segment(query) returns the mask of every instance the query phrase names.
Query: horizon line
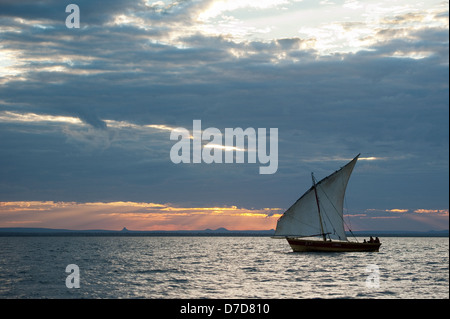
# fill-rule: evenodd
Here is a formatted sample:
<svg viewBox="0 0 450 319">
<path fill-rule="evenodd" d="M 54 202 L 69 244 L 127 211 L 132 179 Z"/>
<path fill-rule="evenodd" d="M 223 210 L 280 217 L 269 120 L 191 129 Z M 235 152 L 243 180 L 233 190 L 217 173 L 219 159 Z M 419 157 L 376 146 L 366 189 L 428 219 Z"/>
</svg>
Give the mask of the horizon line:
<svg viewBox="0 0 450 319">
<path fill-rule="evenodd" d="M 230 233 L 235 232 L 274 232 L 276 229 L 256 229 L 258 230 L 247 229 L 231 230 L 224 227 L 221 227 L 214 229 L 207 228 L 203 229 L 196 229 L 188 230 L 184 229 L 174 230 L 130 230 L 125 227 L 121 230 L 105 229 L 75 229 L 59 228 L 37 227 L 0 227 L 0 232 L 18 230 L 27 231 L 25 230 L 34 231 L 46 231 L 89 232 L 106 232 L 125 233 L 129 232 L 144 233 L 152 233 L 161 232 L 165 233 L 186 232 L 226 232 Z M 353 230 L 346 230 L 345 232 L 349 234 L 354 233 L 367 233 L 371 232 L 384 233 L 428 233 L 449 232 L 448 227 L 447 229 L 433 230 L 434 229 L 418 231 L 420 230 Z"/>
</svg>

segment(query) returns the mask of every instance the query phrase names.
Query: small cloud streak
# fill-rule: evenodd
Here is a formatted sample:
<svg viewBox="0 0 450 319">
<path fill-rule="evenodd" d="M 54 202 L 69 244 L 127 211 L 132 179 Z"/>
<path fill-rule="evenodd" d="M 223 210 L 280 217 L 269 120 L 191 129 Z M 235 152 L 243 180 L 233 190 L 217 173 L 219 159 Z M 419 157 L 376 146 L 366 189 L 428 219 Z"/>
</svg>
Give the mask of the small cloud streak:
<svg viewBox="0 0 450 319">
<path fill-rule="evenodd" d="M 73 124 L 82 125 L 83 123 L 79 118 L 66 116 L 60 116 L 44 114 L 26 113 L 21 113 L 9 111 L 0 112 L 0 122 L 27 122 L 31 123 L 48 122 L 52 122 Z"/>
<path fill-rule="evenodd" d="M 373 161 L 376 160 L 383 160 L 386 158 L 378 157 L 360 157 L 359 160 Z"/>
<path fill-rule="evenodd" d="M 415 212 L 413 213 L 424 214 L 436 214 L 444 216 L 449 216 L 449 210 L 447 209 L 417 209 L 413 211 Z"/>
<path fill-rule="evenodd" d="M 428 214 L 432 215 L 432 214 L 445 216 L 449 216 L 449 209 L 400 209 L 396 208 L 394 209 L 366 209 L 366 212 L 373 213 L 379 213 L 383 212 L 392 213 L 402 214 L 406 213 L 411 214 Z"/>
<path fill-rule="evenodd" d="M 409 211 L 408 209 L 389 209 L 384 211 L 390 212 L 397 213 L 405 213 Z"/>
<path fill-rule="evenodd" d="M 405 230 L 414 231 L 445 230 L 448 229 L 449 217 L 449 209 L 402 209 L 398 208 L 388 209 L 367 209 L 362 213 L 350 213 L 344 216 L 348 221 L 349 219 L 352 226 L 352 230 L 380 230 L 401 231 Z"/>
<path fill-rule="evenodd" d="M 332 156 L 326 157 L 328 156 L 319 156 L 321 157 L 317 157 L 305 159 L 301 160 L 304 162 L 325 162 L 332 161 L 347 162 L 352 160 L 354 158 L 350 157 Z M 373 161 L 382 160 L 386 160 L 389 158 L 383 157 L 378 157 L 373 156 L 369 157 L 359 157 L 358 160 L 363 161 Z"/>
<path fill-rule="evenodd" d="M 221 145 L 215 144 L 208 144 L 204 146 L 204 148 L 208 148 L 219 149 L 226 151 L 246 151 L 246 149 L 242 149 L 234 146 Z"/>
</svg>

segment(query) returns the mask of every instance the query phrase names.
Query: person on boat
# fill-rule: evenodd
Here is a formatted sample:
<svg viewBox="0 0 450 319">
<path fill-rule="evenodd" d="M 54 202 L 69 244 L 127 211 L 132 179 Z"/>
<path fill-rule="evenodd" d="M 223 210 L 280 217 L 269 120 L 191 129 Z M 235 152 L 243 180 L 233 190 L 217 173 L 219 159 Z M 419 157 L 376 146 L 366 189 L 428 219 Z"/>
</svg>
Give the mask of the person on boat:
<svg viewBox="0 0 450 319">
<path fill-rule="evenodd" d="M 366 239 L 364 239 L 363 243 L 367 243 Z"/>
<path fill-rule="evenodd" d="M 374 243 L 374 240 L 372 236 L 370 236 L 369 243 Z"/>
<path fill-rule="evenodd" d="M 380 241 L 378 237 L 376 237 L 374 241 L 376 243 L 380 243 Z"/>
</svg>

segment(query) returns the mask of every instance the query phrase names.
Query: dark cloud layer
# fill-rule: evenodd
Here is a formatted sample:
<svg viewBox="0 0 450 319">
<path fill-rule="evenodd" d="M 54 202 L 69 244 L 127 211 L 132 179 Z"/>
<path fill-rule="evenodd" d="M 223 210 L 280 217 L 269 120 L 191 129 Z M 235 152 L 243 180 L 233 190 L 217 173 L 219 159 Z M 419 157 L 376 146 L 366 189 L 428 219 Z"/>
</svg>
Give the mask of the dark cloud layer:
<svg viewBox="0 0 450 319">
<path fill-rule="evenodd" d="M 5 75 L 0 90 L 0 112 L 30 113 L 79 118 L 84 125 L 65 123 L 2 121 L 0 125 L 0 186 L 1 200 L 37 200 L 94 201 L 125 200 L 155 202 L 177 202 L 195 205 L 239 205 L 247 207 L 286 207 L 309 185 L 311 169 L 322 178 L 346 162 L 332 158 L 350 158 L 361 152 L 366 157 L 383 158 L 377 161 L 360 161 L 349 188 L 355 208 L 380 207 L 412 207 L 448 208 L 448 31 L 439 27 L 402 31 L 388 27 L 378 31 L 377 39 L 368 50 L 324 56 L 313 49 L 302 46 L 307 40 L 293 37 L 268 41 L 234 41 L 231 37 L 204 34 L 194 29 L 196 16 L 210 1 L 181 1 L 176 4 L 157 7 L 134 1 L 80 1 L 82 28 L 69 30 L 65 26 L 65 1 L 0 1 L 1 49 L 15 53 L 17 74 Z M 258 165 L 247 164 L 197 165 L 176 165 L 170 162 L 169 153 L 171 144 L 168 131 L 152 132 L 109 124 L 123 122 L 141 128 L 146 125 L 182 126 L 192 130 L 192 119 L 201 119 L 204 127 L 254 127 L 279 128 L 279 168 L 277 174 L 268 176 L 258 175 Z M 113 21 L 122 14 L 133 22 L 118 24 Z M 426 56 L 417 59 L 407 56 L 414 52 L 427 52 Z M 409 17 L 404 16 L 388 23 L 398 25 Z"/>
</svg>

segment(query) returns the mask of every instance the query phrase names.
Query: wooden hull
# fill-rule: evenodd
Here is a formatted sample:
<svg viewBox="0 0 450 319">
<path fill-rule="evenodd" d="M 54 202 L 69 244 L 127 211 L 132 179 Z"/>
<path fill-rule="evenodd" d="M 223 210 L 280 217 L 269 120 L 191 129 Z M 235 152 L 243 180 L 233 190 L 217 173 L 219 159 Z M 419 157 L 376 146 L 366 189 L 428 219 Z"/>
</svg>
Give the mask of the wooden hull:
<svg viewBox="0 0 450 319">
<path fill-rule="evenodd" d="M 331 241 L 309 240 L 303 239 L 287 238 L 287 240 L 294 252 L 364 252 L 379 251 L 379 247 L 381 246 L 381 243 L 365 243 L 349 242 Z"/>
</svg>

